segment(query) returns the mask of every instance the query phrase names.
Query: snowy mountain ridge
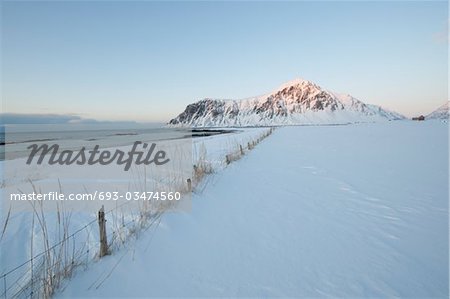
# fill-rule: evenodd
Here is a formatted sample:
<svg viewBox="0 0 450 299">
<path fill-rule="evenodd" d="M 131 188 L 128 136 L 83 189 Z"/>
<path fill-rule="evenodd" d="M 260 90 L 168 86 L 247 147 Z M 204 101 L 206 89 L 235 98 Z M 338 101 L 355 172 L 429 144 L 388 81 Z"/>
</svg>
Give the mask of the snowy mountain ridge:
<svg viewBox="0 0 450 299">
<path fill-rule="evenodd" d="M 226 100 L 206 98 L 187 106 L 183 112 L 169 122 L 170 126 L 209 127 L 250 126 L 293 125 L 300 124 L 342 124 L 362 122 L 370 122 L 403 119 L 402 115 L 388 111 L 378 106 L 366 104 L 348 94 L 340 94 L 325 90 L 313 82 L 302 79 L 295 79 L 284 84 L 271 93 L 261 96 L 239 100 Z"/>
<path fill-rule="evenodd" d="M 447 101 L 446 103 L 441 106 L 431 113 L 426 116 L 425 119 L 433 119 L 448 120 L 450 114 L 449 111 L 450 101 Z"/>
</svg>

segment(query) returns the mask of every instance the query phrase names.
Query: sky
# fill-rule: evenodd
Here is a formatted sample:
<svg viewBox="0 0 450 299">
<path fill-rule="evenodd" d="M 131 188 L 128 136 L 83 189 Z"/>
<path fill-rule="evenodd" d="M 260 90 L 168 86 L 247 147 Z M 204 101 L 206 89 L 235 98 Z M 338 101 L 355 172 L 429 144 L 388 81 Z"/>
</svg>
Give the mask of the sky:
<svg viewBox="0 0 450 299">
<path fill-rule="evenodd" d="M 93 119 L 150 122 L 166 122 L 180 113 L 188 104 L 206 97 L 240 99 L 267 93 L 285 82 L 299 77 L 312 81 L 326 89 L 350 94 L 367 103 L 376 104 L 409 116 L 429 113 L 447 100 L 448 72 L 448 5 L 446 1 L 422 2 L 414 1 L 352 2 L 205 2 L 95 1 L 50 2 L 32 1 L 3 1 L 1 5 L 2 63 L 2 107 L 4 113 L 61 114 Z"/>
</svg>

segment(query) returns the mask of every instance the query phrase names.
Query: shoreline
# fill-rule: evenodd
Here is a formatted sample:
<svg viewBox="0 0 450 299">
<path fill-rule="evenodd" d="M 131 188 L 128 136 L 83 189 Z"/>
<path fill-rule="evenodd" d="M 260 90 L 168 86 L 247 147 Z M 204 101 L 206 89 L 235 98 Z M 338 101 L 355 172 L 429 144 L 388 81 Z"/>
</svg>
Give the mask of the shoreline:
<svg viewBox="0 0 450 299">
<path fill-rule="evenodd" d="M 70 138 L 72 135 L 70 131 L 64 132 L 66 135 L 61 138 L 36 138 L 36 136 L 28 140 L 8 141 L 8 133 L 4 133 L 4 141 L 0 141 L 0 161 L 11 160 L 26 157 L 28 152 L 28 147 L 34 144 L 40 145 L 47 144 L 59 144 L 62 150 L 74 150 L 78 149 L 82 146 L 89 148 L 97 146 L 101 148 L 121 147 L 131 145 L 136 141 L 155 142 L 178 140 L 192 138 L 198 138 L 216 136 L 224 134 L 238 133 L 239 129 L 214 129 L 205 128 L 199 129 L 195 128 L 191 129 L 167 128 L 159 128 L 157 129 L 151 129 L 145 132 L 129 131 L 125 133 L 120 132 L 111 134 L 104 134 L 94 138 L 90 135 L 85 138 Z M 49 131 L 43 133 L 48 135 L 54 132 Z M 75 133 L 85 132 L 88 136 L 87 131 L 78 131 Z"/>
</svg>

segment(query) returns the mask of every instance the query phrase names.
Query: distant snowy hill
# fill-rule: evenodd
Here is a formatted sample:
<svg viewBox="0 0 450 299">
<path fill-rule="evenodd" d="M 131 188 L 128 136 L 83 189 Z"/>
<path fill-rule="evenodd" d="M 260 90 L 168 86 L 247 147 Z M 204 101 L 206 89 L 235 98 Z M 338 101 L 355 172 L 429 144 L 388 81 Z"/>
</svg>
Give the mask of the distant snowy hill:
<svg viewBox="0 0 450 299">
<path fill-rule="evenodd" d="M 330 92 L 309 81 L 301 79 L 297 79 L 284 84 L 273 92 L 263 96 L 239 100 L 223 100 L 207 98 L 187 106 L 186 110 L 168 123 L 172 126 L 208 127 L 239 126 L 293 125 L 298 124 L 341 124 L 363 122 L 372 122 L 403 119 L 402 115 L 388 111 L 377 106 L 366 104 L 349 95 Z"/>
<path fill-rule="evenodd" d="M 424 118 L 426 119 L 435 119 L 448 120 L 449 116 L 449 101 L 447 101 L 447 102 L 431 113 Z"/>
</svg>

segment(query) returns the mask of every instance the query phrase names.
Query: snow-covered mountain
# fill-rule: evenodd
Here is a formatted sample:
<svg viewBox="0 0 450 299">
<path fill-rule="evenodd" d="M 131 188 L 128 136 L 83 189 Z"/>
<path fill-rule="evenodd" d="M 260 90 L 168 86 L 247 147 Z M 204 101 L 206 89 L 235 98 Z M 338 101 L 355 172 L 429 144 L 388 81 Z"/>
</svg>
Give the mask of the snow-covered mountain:
<svg viewBox="0 0 450 299">
<path fill-rule="evenodd" d="M 361 122 L 370 122 L 403 119 L 402 115 L 388 111 L 377 106 L 366 104 L 347 94 L 339 94 L 328 91 L 309 81 L 301 79 L 297 79 L 284 84 L 273 92 L 263 96 L 239 100 L 223 100 L 207 98 L 187 106 L 184 112 L 168 122 L 172 126 L 207 127 L 248 126 L 290 125 L 301 124 L 341 124 Z"/>
<path fill-rule="evenodd" d="M 426 116 L 425 119 L 438 119 L 445 120 L 449 118 L 449 101 L 446 102 L 446 103 L 441 106 L 431 113 Z"/>
</svg>

